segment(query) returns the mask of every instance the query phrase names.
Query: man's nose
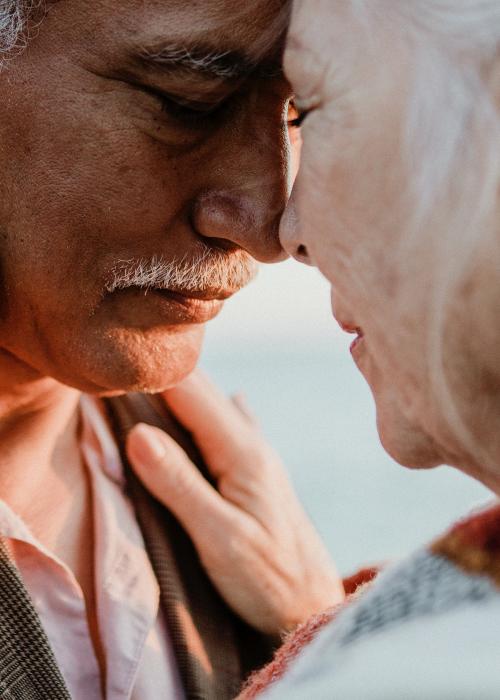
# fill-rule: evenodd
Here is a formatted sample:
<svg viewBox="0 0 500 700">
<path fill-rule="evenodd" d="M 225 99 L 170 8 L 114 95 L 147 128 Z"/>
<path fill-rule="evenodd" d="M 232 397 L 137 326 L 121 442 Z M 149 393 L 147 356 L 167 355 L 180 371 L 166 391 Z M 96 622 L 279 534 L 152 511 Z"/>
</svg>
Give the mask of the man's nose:
<svg viewBox="0 0 500 700">
<path fill-rule="evenodd" d="M 283 105 L 281 100 L 277 102 L 273 90 L 256 94 L 250 93 L 241 104 L 231 124 L 231 129 L 227 128 L 220 132 L 213 144 L 217 167 L 212 170 L 205 170 L 199 192 L 193 203 L 192 224 L 198 235 L 213 239 L 216 244 L 225 247 L 235 245 L 244 249 L 260 262 L 277 262 L 285 259 L 287 255 L 279 241 L 279 223 L 289 197 L 292 160 L 287 121 L 283 118 Z"/>
<path fill-rule="evenodd" d="M 296 199 L 292 191 L 292 195 L 282 216 L 279 231 L 280 242 L 282 247 L 287 253 L 298 261 L 307 265 L 313 264 L 306 246 L 303 242 L 301 236 L 301 231 L 296 204 Z"/>
<path fill-rule="evenodd" d="M 250 253 L 253 257 L 262 262 L 277 262 L 288 257 L 281 246 L 278 236 L 280 212 L 274 211 L 268 202 L 259 202 L 255 196 L 235 190 L 210 190 L 199 195 L 196 200 L 193 213 L 193 225 L 197 233 L 204 237 L 214 239 L 214 243 L 224 247 L 236 245 Z"/>
<path fill-rule="evenodd" d="M 244 249 L 260 262 L 278 262 L 285 259 L 287 255 L 281 246 L 278 233 L 280 216 L 284 203 L 280 207 L 280 211 L 273 211 L 277 204 L 270 206 L 269 202 L 261 202 L 252 194 L 226 189 L 224 190 L 210 190 L 199 195 L 196 200 L 193 215 L 193 224 L 197 233 L 204 237 L 214 239 L 214 242 L 223 247 L 234 245 Z"/>
</svg>

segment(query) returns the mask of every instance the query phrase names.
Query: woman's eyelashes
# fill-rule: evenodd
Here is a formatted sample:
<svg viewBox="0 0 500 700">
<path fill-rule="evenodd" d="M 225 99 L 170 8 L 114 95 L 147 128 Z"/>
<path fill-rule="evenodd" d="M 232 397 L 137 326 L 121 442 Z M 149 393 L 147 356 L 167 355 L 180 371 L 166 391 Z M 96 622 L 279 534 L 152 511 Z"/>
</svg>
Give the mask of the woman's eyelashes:
<svg viewBox="0 0 500 700">
<path fill-rule="evenodd" d="M 300 108 L 295 100 L 291 99 L 289 103 L 289 115 L 288 126 L 292 128 L 301 128 L 304 122 L 310 111 L 310 110 Z M 289 117 L 292 116 L 292 118 Z"/>
<path fill-rule="evenodd" d="M 304 113 L 288 121 L 288 123 L 289 127 L 296 128 L 301 128 L 302 125 L 307 114 L 305 113 Z"/>
</svg>

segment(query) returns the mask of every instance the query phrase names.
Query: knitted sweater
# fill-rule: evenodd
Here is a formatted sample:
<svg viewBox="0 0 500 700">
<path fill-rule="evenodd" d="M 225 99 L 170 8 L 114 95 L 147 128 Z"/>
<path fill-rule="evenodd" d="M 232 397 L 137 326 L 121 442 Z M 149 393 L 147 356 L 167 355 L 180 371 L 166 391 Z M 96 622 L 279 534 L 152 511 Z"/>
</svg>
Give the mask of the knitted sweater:
<svg viewBox="0 0 500 700">
<path fill-rule="evenodd" d="M 441 538 L 380 574 L 373 583 L 363 586 L 342 605 L 310 621 L 288 639 L 271 664 L 250 679 L 239 700 L 383 700 L 500 700 L 500 504 L 495 505 L 460 522 Z M 370 578 L 362 575 L 358 583 Z"/>
</svg>

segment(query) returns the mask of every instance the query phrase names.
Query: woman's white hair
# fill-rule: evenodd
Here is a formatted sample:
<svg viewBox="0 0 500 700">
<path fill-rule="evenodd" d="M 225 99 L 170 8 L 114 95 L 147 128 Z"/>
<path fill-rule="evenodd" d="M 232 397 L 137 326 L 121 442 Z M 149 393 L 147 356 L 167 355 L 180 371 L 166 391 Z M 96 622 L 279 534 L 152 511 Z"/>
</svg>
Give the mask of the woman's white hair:
<svg viewBox="0 0 500 700">
<path fill-rule="evenodd" d="M 411 56 L 408 80 L 408 100 L 402 152 L 409 185 L 402 249 L 396 251 L 400 263 L 411 260 L 416 247 L 429 244 L 435 252 L 433 270 L 423 271 L 422 285 L 431 284 L 432 327 L 423 330 L 428 340 L 428 364 L 433 400 L 466 451 L 491 464 L 493 454 L 470 433 L 457 394 L 457 387 L 450 385 L 444 346 L 444 339 L 449 309 L 472 266 L 486 249 L 500 263 L 500 237 L 496 217 L 500 187 L 500 75 L 493 76 L 500 54 L 500 1 L 494 0 L 351 0 L 353 15 L 365 26 L 368 39 L 381 24 L 404 42 Z M 403 307 L 416 289 L 409 285 L 395 302 Z"/>
<path fill-rule="evenodd" d="M 439 232 L 434 271 L 434 303 L 433 328 L 429 329 L 429 356 L 434 399 L 441 405 L 441 412 L 465 449 L 487 468 L 498 467 L 498 445 L 480 444 L 468 427 L 456 387 L 447 380 L 447 357 L 444 348 L 447 313 L 472 267 L 486 250 L 500 263 L 500 241 L 497 216 L 500 187 L 500 143 L 499 84 L 490 71 L 496 70 L 500 48 L 500 3 L 496 0 L 424 0 L 420 2 L 401 3 L 424 41 L 416 43 L 416 67 L 413 99 L 409 111 L 407 146 L 420 151 L 420 166 L 415 173 L 415 197 L 423 206 L 416 216 L 415 230 L 421 232 L 426 229 L 428 237 Z M 476 409 L 479 413 L 493 410 L 478 398 Z M 411 162 L 416 163 L 417 153 L 413 150 Z"/>
</svg>

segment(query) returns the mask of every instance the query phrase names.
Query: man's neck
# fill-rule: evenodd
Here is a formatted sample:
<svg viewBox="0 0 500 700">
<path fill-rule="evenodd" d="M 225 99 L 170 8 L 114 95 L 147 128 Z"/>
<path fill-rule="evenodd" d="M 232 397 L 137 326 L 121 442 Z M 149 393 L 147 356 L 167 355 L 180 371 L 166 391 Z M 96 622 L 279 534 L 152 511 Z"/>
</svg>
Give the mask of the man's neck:
<svg viewBox="0 0 500 700">
<path fill-rule="evenodd" d="M 70 568 L 82 588 L 85 597 L 90 631 L 103 678 L 105 677 L 105 660 L 99 635 L 95 599 L 94 566 L 94 539 L 92 509 L 92 497 L 88 473 L 83 463 L 79 443 L 79 392 L 63 385 L 50 378 L 42 378 L 16 360 L 9 364 L 7 354 L 0 352 L 0 499 L 5 501 L 16 514 L 21 517 L 41 544 Z"/>
<path fill-rule="evenodd" d="M 6 353 L 0 353 L 0 496 L 26 523 L 43 544 L 57 553 L 57 546 L 61 541 L 60 530 L 69 519 L 77 500 L 86 500 L 83 494 L 87 491 L 86 476 L 82 466 L 78 441 L 79 422 L 78 407 L 80 393 L 49 378 L 40 377 Z"/>
</svg>

